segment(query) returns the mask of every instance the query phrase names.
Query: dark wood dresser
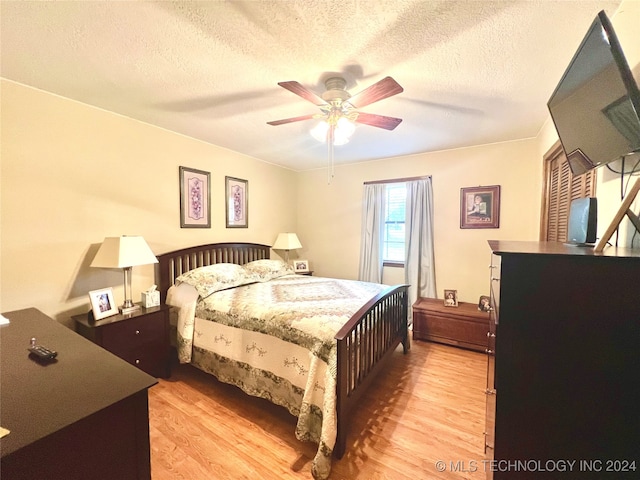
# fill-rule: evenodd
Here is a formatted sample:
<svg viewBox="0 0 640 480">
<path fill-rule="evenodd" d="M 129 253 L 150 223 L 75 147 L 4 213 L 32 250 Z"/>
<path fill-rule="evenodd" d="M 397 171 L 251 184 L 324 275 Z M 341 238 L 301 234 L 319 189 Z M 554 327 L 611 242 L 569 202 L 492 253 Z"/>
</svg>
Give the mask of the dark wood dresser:
<svg viewBox="0 0 640 480">
<path fill-rule="evenodd" d="M 34 308 L 3 313 L 11 322 L 0 327 L 1 362 L 0 425 L 11 432 L 1 440 L 1 475 L 8 480 L 32 480 L 38 478 L 50 480 L 149 480 L 151 476 L 147 389 L 157 383 L 156 379 L 106 351 Z M 27 350 L 32 336 L 40 344 L 59 353 L 56 360 L 47 364 L 41 364 L 31 359 Z"/>
<path fill-rule="evenodd" d="M 495 336 L 495 349 L 488 352 L 486 449 L 486 470 L 488 478 L 513 480 L 528 479 L 634 479 L 640 476 L 640 250 L 626 250 L 609 247 L 599 254 L 591 248 L 572 247 L 550 242 L 515 242 L 491 241 L 492 261 L 491 293 L 494 310 L 490 327 Z"/>
<path fill-rule="evenodd" d="M 444 306 L 443 299 L 421 298 L 413 306 L 413 339 L 438 342 L 484 352 L 486 351 L 488 343 L 487 335 L 489 322 L 489 313 L 478 310 L 477 304 L 459 302 L 457 307 Z"/>
</svg>

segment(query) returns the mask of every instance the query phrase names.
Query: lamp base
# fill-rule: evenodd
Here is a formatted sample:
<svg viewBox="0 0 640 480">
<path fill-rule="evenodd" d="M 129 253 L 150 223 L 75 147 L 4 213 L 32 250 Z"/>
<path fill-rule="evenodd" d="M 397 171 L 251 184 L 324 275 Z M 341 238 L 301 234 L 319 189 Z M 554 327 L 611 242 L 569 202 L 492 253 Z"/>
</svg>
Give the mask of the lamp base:
<svg viewBox="0 0 640 480">
<path fill-rule="evenodd" d="M 141 309 L 140 305 L 134 304 L 134 305 L 130 307 L 120 306 L 119 309 L 120 313 L 124 315 L 129 314 Z"/>
</svg>

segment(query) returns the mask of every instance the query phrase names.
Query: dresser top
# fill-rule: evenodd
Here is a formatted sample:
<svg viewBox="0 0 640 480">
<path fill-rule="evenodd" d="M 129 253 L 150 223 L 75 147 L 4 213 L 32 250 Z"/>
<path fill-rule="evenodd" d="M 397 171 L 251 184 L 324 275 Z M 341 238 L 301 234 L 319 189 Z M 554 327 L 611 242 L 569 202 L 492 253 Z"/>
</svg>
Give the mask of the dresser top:
<svg viewBox="0 0 640 480">
<path fill-rule="evenodd" d="M 601 257 L 640 258 L 640 249 L 620 248 L 612 246 L 606 246 L 602 252 L 596 252 L 593 247 L 584 247 L 568 245 L 560 242 L 517 241 L 489 240 L 489 245 L 494 254 L 498 255 L 509 254 L 539 254 L 568 256 Z"/>
<path fill-rule="evenodd" d="M 0 381 L 1 426 L 10 430 L 9 434 L 1 440 L 3 457 L 109 406 L 156 384 L 157 380 L 86 339 L 34 308 L 2 313 L 11 323 L 0 327 L 0 369 L 2 373 Z M 37 343 L 58 352 L 57 360 L 48 364 L 40 364 L 30 358 L 27 348 L 32 337 L 36 338 Z"/>
</svg>

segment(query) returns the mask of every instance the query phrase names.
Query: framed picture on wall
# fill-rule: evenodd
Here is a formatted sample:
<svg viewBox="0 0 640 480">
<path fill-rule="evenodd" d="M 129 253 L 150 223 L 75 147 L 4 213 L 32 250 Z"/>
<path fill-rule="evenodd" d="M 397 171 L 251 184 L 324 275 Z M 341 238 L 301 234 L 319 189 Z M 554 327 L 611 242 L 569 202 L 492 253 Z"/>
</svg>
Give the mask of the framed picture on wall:
<svg viewBox="0 0 640 480">
<path fill-rule="evenodd" d="M 90 302 L 91 303 L 93 316 L 96 321 L 119 313 L 118 307 L 115 303 L 112 288 L 103 288 L 105 289 L 95 290 L 89 292 Z"/>
<path fill-rule="evenodd" d="M 476 187 L 461 188 L 460 211 L 460 229 L 466 229 L 489 228 L 499 228 L 500 198 L 500 185 Z"/>
<path fill-rule="evenodd" d="M 210 202 L 210 173 L 203 171 L 180 166 L 179 168 L 180 190 L 180 220 L 181 228 L 211 228 Z"/>
<path fill-rule="evenodd" d="M 226 215 L 226 228 L 248 228 L 248 181 L 241 179 L 227 176 L 225 177 L 226 189 L 226 203 L 225 207 Z"/>
</svg>

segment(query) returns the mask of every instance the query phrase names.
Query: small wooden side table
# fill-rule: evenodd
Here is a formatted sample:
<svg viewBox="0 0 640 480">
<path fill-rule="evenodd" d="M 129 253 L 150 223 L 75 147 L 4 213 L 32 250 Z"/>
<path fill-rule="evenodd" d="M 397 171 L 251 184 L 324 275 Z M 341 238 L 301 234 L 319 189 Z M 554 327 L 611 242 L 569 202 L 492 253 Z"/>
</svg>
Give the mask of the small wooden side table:
<svg viewBox="0 0 640 480">
<path fill-rule="evenodd" d="M 87 314 L 72 316 L 78 333 L 145 372 L 156 377 L 169 378 L 170 371 L 169 306 L 165 305 L 147 308 L 142 307 L 133 313 L 125 315 L 120 314 L 95 321 Z"/>
<path fill-rule="evenodd" d="M 459 302 L 457 307 L 444 306 L 443 299 L 421 298 L 413 306 L 413 338 L 419 340 L 425 340 L 442 343 L 479 351 L 484 353 L 488 347 L 489 313 L 478 310 L 477 304 Z"/>
</svg>

